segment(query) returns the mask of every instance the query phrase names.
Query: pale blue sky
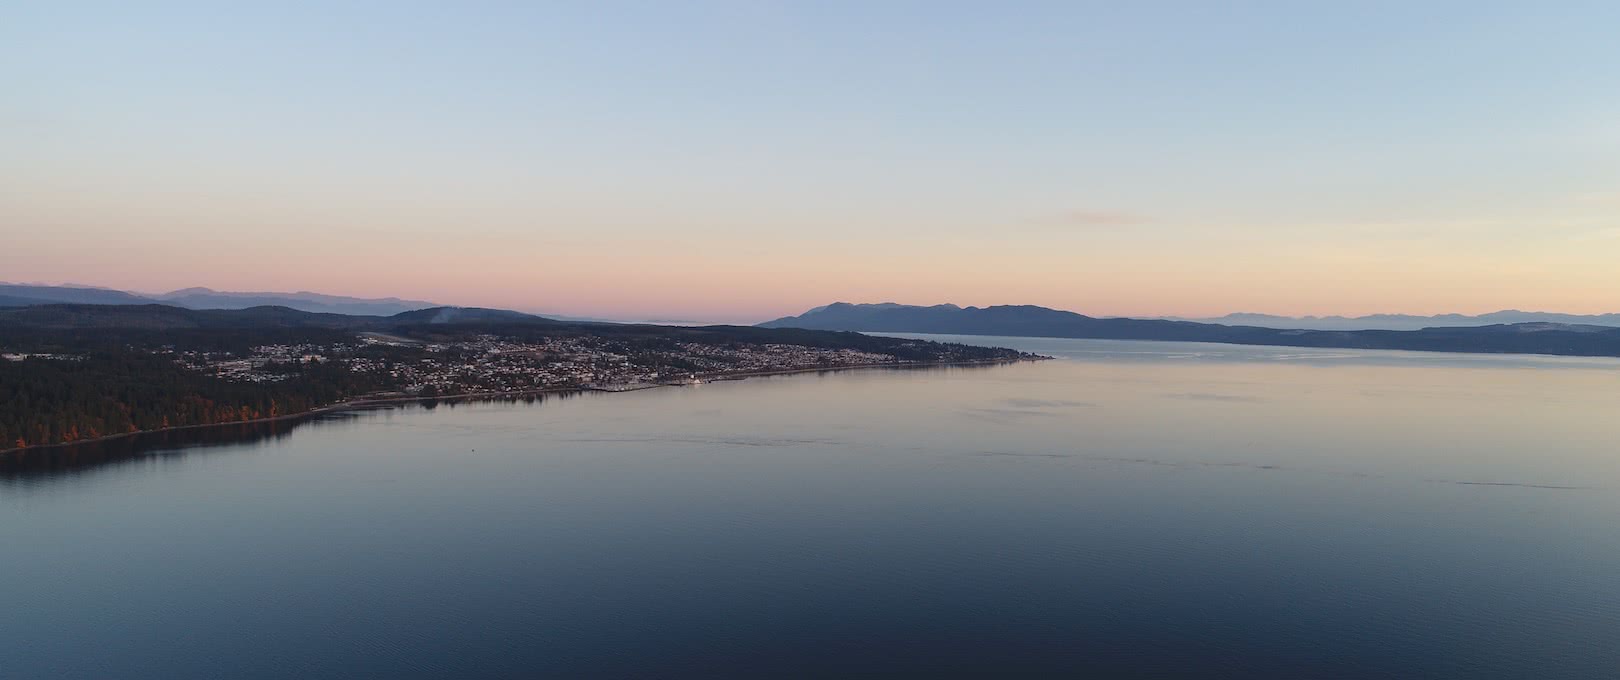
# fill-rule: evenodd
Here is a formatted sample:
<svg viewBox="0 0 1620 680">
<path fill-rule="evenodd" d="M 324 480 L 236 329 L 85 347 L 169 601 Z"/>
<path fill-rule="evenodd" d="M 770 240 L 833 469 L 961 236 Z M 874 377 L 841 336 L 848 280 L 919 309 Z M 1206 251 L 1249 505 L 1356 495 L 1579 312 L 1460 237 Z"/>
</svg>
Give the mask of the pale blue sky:
<svg viewBox="0 0 1620 680">
<path fill-rule="evenodd" d="M 1620 3 L 467 3 L 148 3 L 0 2 L 0 237 L 0 279 L 84 282 L 122 287 L 311 288 L 595 314 L 764 317 L 834 300 L 1041 304 L 1109 314 L 1447 312 L 1515 307 L 1620 312 Z"/>
</svg>

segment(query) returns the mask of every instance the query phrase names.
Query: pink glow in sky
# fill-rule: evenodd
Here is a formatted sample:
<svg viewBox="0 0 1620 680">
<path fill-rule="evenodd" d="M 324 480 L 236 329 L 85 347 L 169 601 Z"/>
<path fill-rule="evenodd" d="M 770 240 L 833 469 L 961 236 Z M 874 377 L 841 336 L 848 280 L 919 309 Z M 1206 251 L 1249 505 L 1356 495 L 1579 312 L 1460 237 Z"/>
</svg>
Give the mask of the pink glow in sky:
<svg viewBox="0 0 1620 680">
<path fill-rule="evenodd" d="M 465 14 L 404 6 L 386 16 L 340 7 L 105 5 L 92 11 L 36 2 L 0 18 L 0 64 L 16 64 L 0 97 L 0 280 L 74 282 L 151 292 L 200 285 L 222 290 L 309 290 L 601 317 L 759 321 L 834 301 L 1043 305 L 1095 315 L 1474 313 L 1514 308 L 1581 313 L 1620 312 L 1620 154 L 1620 8 L 1480 7 L 1389 14 L 1363 2 L 1209 10 L 1205 5 L 1088 7 L 1073 2 L 1009 13 L 937 6 L 925 22 L 894 5 L 853 11 L 821 6 L 500 7 Z"/>
</svg>

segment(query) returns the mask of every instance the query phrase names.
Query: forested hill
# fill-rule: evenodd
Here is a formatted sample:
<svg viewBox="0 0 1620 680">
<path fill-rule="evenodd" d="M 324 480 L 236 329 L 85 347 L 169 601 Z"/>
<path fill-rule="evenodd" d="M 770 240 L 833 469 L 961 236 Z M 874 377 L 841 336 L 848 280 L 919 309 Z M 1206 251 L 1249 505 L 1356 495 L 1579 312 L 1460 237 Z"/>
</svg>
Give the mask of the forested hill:
<svg viewBox="0 0 1620 680">
<path fill-rule="evenodd" d="M 762 327 L 857 331 L 1197 342 L 1306 347 L 1406 350 L 1476 353 L 1525 353 L 1582 356 L 1620 356 L 1620 327 L 1550 323 L 1501 324 L 1471 327 L 1440 327 L 1409 331 L 1374 330 L 1338 331 L 1267 328 L 1152 319 L 1098 318 L 1036 306 L 959 307 L 954 305 L 927 306 L 836 303 L 798 315 L 765 322 Z"/>
</svg>

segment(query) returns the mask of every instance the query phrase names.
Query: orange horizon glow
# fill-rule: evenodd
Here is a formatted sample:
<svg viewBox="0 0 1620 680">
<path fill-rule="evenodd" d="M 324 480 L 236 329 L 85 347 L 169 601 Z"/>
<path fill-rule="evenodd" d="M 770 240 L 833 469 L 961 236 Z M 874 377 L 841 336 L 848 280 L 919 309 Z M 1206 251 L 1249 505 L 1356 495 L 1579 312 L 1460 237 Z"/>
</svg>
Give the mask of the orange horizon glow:
<svg viewBox="0 0 1620 680">
<path fill-rule="evenodd" d="M 1465 241 L 1467 249 L 1444 239 L 1321 238 L 1230 239 L 1219 228 L 1156 225 L 1146 233 L 1053 234 L 1006 228 L 983 230 L 997 235 L 925 240 L 846 230 L 832 239 L 814 238 L 815 230 L 758 235 L 718 232 L 696 234 L 687 242 L 665 236 L 677 229 L 645 229 L 641 238 L 559 238 L 518 229 L 445 229 L 440 235 L 429 224 L 398 232 L 316 226 L 295 228 L 168 226 L 111 231 L 92 226 L 105 221 L 132 222 L 128 214 L 62 219 L 72 211 L 40 211 L 0 255 L 2 280 L 66 282 L 153 293 L 195 286 L 232 291 L 309 291 L 360 297 L 395 297 L 443 303 L 606 318 L 755 322 L 797 313 L 835 301 L 970 305 L 1033 304 L 1095 316 L 1210 317 L 1243 311 L 1292 316 L 1481 313 L 1510 309 L 1586 314 L 1620 312 L 1620 232 L 1530 241 L 1521 238 Z M 218 224 L 206 214 L 188 217 L 189 222 Z"/>
<path fill-rule="evenodd" d="M 251 4 L 226 11 L 109 3 L 89 13 L 44 2 L 12 19 L 9 34 L 39 39 L 0 40 L 0 62 L 18 64 L 0 124 L 0 280 L 71 282 L 148 292 L 196 286 L 225 290 L 311 291 L 610 318 L 761 321 L 836 301 L 974 305 L 1033 304 L 1098 316 L 1473 314 L 1510 309 L 1587 314 L 1620 312 L 1620 87 L 1609 87 L 1616 48 L 1609 22 L 1583 11 L 1525 5 L 1476 8 L 1477 20 L 1424 22 L 1353 3 L 1231 10 L 1232 21 L 1192 21 L 1167 7 L 1123 5 L 1107 12 L 1062 3 L 999 16 L 1003 30 L 984 30 L 984 9 L 937 7 L 928 23 L 903 10 L 771 12 L 724 8 L 505 7 L 466 13 L 398 12 L 388 23 L 359 8 L 294 9 Z"/>
</svg>

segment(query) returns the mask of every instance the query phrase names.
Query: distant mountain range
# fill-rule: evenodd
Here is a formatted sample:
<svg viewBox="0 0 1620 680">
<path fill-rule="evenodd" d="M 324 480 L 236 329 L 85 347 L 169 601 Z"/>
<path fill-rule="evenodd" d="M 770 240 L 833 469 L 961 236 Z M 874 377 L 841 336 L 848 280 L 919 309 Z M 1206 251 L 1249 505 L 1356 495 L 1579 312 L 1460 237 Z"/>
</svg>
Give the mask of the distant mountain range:
<svg viewBox="0 0 1620 680">
<path fill-rule="evenodd" d="M 195 309 L 243 309 L 262 306 L 278 306 L 309 312 L 372 316 L 387 316 L 415 310 L 442 307 L 441 303 L 392 297 L 380 298 L 362 298 L 324 294 L 306 291 L 292 293 L 278 292 L 230 292 L 201 287 L 193 287 L 160 294 L 145 294 L 91 286 L 71 285 L 12 284 L 0 282 L 0 308 L 48 304 L 91 304 L 124 305 L 162 304 Z M 596 323 L 626 323 L 617 320 L 552 314 L 541 312 L 541 316 L 557 320 Z M 682 322 L 669 322 L 673 325 L 695 325 Z"/>
<path fill-rule="evenodd" d="M 328 295 L 306 291 L 291 293 L 265 292 L 222 292 L 196 286 L 156 296 L 159 301 L 193 309 L 242 309 L 260 306 L 277 305 L 305 311 L 357 315 L 383 316 L 439 306 L 433 302 L 395 298 L 362 298 Z"/>
<path fill-rule="evenodd" d="M 1285 329 L 1334 330 L 1415 330 L 1434 327 L 1456 327 L 1528 323 L 1561 323 L 1620 327 L 1620 313 L 1588 315 L 1503 310 L 1479 315 L 1444 314 L 1431 316 L 1392 314 L 1378 314 L 1354 317 L 1334 316 L 1314 316 L 1292 317 L 1253 313 L 1238 313 L 1210 318 L 1163 317 L 1170 320 L 1180 320 L 1229 325 L 1241 325 Z"/>
<path fill-rule="evenodd" d="M 1206 342 L 1259 345 L 1491 353 L 1528 353 L 1589 356 L 1620 356 L 1620 328 L 1599 325 L 1538 322 L 1460 327 L 1433 327 L 1416 330 L 1333 330 L 1287 329 L 1160 319 L 1100 318 L 1037 306 L 959 307 L 955 305 L 915 306 L 890 303 L 854 304 L 841 302 L 760 324 L 764 327 L 851 331 Z"/>
<path fill-rule="evenodd" d="M 20 306 L 59 303 L 92 304 L 148 304 L 156 301 L 152 299 L 122 291 L 99 288 L 70 286 L 56 286 L 13 284 L 0 283 L 0 306 Z"/>
<path fill-rule="evenodd" d="M 1475 352 L 1503 352 L 1620 357 L 1620 314 L 1586 316 L 1509 310 L 1483 315 L 1324 317 L 1295 318 L 1254 314 L 1235 314 L 1207 320 L 1100 318 L 1037 306 L 959 307 L 955 305 L 852 304 L 840 302 L 758 325 L 762 327 L 818 330 L 1212 342 L 1260 345 Z M 70 285 L 0 284 L 0 322 L 39 328 L 97 328 L 318 327 L 358 329 L 437 323 L 578 323 L 576 319 L 535 315 L 507 310 L 453 307 L 396 298 L 359 298 L 311 293 L 227 292 L 190 288 L 157 295 Z"/>
<path fill-rule="evenodd" d="M 352 330 L 383 330 L 396 327 L 442 324 L 548 324 L 557 322 L 546 318 L 507 310 L 455 307 L 432 307 L 385 316 L 303 311 L 284 306 L 261 306 L 242 309 L 191 309 L 161 304 L 130 304 L 110 305 L 92 304 L 45 304 L 0 308 L 0 327 L 56 329 L 130 328 L 152 330 L 203 328 L 322 328 Z"/>
<path fill-rule="evenodd" d="M 19 284 L 0 284 L 0 307 L 62 303 L 85 304 L 134 305 L 159 303 L 194 309 L 243 309 L 262 306 L 279 306 L 309 312 L 373 316 L 386 316 L 409 311 L 441 306 L 431 302 L 393 298 L 363 298 L 329 295 L 305 291 L 293 293 L 271 292 L 225 292 L 199 287 L 189 288 L 156 295 L 145 295 L 103 288 L 76 286 L 54 286 Z"/>
</svg>

